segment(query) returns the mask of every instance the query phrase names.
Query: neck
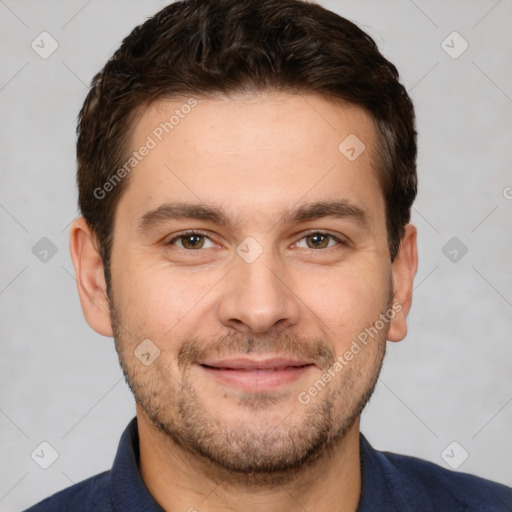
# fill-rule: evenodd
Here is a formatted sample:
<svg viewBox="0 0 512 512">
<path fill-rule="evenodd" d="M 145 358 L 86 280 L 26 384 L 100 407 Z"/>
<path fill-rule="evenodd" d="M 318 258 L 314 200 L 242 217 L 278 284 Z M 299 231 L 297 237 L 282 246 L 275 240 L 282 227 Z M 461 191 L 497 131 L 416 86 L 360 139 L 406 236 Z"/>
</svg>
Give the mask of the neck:
<svg viewBox="0 0 512 512">
<path fill-rule="evenodd" d="M 361 479 L 359 445 L 359 418 L 351 425 L 337 445 L 321 454 L 313 462 L 286 474 L 260 475 L 244 475 L 234 474 L 222 468 L 178 445 L 165 434 L 156 428 L 142 410 L 137 406 L 137 412 L 140 448 L 140 471 L 145 484 L 151 494 L 161 507 L 168 512 L 187 511 L 216 512 L 221 511 L 254 512 L 302 512 L 306 510 L 322 510 L 328 512 L 356 512 L 361 491 Z"/>
</svg>

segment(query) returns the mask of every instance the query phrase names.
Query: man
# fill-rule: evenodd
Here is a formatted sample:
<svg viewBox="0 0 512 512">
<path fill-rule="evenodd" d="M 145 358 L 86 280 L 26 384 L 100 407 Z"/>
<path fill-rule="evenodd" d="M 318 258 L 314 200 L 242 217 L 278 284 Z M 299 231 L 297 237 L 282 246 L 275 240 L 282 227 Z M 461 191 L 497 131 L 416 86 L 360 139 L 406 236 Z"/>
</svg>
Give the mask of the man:
<svg viewBox="0 0 512 512">
<path fill-rule="evenodd" d="M 170 5 L 134 30 L 96 77 L 80 114 L 77 145 L 79 200 L 82 216 L 71 225 L 70 245 L 83 312 L 91 328 L 106 336 L 113 336 L 125 377 L 135 396 L 137 416 L 124 432 L 112 470 L 69 488 L 32 507 L 31 511 L 216 511 L 480 511 L 512 511 L 512 489 L 470 475 L 452 472 L 422 460 L 375 451 L 359 431 L 359 417 L 376 384 L 388 341 L 397 342 L 406 337 L 406 318 L 411 306 L 413 281 L 417 267 L 416 228 L 408 222 L 416 191 L 416 138 L 413 107 L 394 66 L 380 54 L 373 40 L 352 23 L 312 3 L 295 0 L 188 0 Z"/>
</svg>

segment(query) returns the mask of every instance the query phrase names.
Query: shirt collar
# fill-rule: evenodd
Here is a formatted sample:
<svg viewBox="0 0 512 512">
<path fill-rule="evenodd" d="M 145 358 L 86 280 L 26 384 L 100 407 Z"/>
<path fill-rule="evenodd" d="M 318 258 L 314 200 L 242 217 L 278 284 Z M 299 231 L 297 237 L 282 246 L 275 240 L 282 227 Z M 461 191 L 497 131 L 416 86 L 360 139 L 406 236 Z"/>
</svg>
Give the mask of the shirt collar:
<svg viewBox="0 0 512 512">
<path fill-rule="evenodd" d="M 120 512 L 163 512 L 163 510 L 157 503 L 151 495 L 143 482 L 139 469 L 139 461 L 140 457 L 137 419 L 133 418 L 123 433 L 120 440 L 119 447 L 113 465 L 111 472 L 111 487 L 110 491 L 114 510 Z"/>
<path fill-rule="evenodd" d="M 150 494 L 142 479 L 139 469 L 140 452 L 137 419 L 133 418 L 122 435 L 111 472 L 111 496 L 114 509 L 119 512 L 163 512 L 163 510 Z M 390 462 L 382 453 L 375 450 L 360 432 L 360 455 L 362 479 L 361 496 L 357 512 L 390 512 L 398 509 L 404 512 L 416 512 L 407 505 L 408 500 L 400 496 L 396 490 L 401 486 L 392 480 L 394 472 Z"/>
<path fill-rule="evenodd" d="M 405 474 L 399 470 L 391 458 L 384 453 L 374 449 L 360 432 L 360 454 L 362 474 L 362 484 L 361 497 L 357 512 L 393 512 L 397 510 L 404 512 L 417 512 L 420 502 L 422 512 L 435 512 L 429 497 L 424 490 L 410 474 Z"/>
</svg>

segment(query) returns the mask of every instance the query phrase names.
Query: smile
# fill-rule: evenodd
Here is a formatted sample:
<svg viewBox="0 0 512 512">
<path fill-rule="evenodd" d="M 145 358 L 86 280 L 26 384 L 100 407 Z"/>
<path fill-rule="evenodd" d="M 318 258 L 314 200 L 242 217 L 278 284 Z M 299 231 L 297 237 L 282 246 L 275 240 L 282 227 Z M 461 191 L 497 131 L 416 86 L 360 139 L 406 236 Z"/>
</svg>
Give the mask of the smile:
<svg viewBox="0 0 512 512">
<path fill-rule="evenodd" d="M 198 365 L 206 374 L 222 384 L 233 386 L 250 391 L 262 391 L 271 390 L 295 381 L 315 367 L 313 363 L 306 362 L 274 359 L 263 361 L 258 361 L 242 359 L 233 359 L 229 361 L 213 362 L 209 364 L 203 363 Z"/>
</svg>

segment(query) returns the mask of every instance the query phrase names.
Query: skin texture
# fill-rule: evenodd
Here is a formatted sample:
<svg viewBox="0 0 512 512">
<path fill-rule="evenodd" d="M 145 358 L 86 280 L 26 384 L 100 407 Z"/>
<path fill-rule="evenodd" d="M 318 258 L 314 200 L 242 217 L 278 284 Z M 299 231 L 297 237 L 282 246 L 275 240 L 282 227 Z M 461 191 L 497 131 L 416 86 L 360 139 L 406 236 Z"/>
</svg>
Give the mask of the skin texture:
<svg viewBox="0 0 512 512">
<path fill-rule="evenodd" d="M 136 165 L 116 210 L 111 266 L 112 284 L 110 305 L 106 292 L 102 266 L 92 234 L 82 217 L 71 228 L 70 246 L 84 315 L 92 328 L 105 336 L 114 336 L 123 370 L 136 398 L 141 450 L 140 469 L 148 489 L 165 510 L 293 511 L 298 510 L 355 511 L 360 497 L 359 416 L 377 381 L 387 342 L 403 340 L 417 262 L 416 227 L 407 225 L 399 254 L 391 265 L 387 242 L 384 200 L 374 171 L 374 127 L 368 115 L 357 106 L 329 101 L 317 95 L 270 93 L 198 99 L 198 104 Z M 241 355 L 260 359 L 272 356 L 286 356 L 315 363 L 297 379 L 268 391 L 257 391 L 222 382 L 201 367 L 199 362 Z M 181 202 L 220 208 L 230 223 L 191 218 L 169 219 L 138 229 L 143 215 L 165 204 Z M 372 325 L 395 305 L 392 317 L 307 404 L 298 399 L 349 349 L 362 331 Z M 295 220 L 285 215 L 309 203 L 345 200 L 367 212 L 367 227 L 350 216 Z M 188 101 L 184 98 L 157 101 L 138 118 L 131 141 L 132 150 L 141 147 L 157 126 Z M 354 162 L 346 158 L 337 147 L 351 133 L 364 142 L 366 149 Z M 133 353 L 146 338 L 161 352 L 147 367 Z M 236 250 L 247 237 L 251 237 L 250 254 L 259 256 L 249 263 Z M 178 237 L 186 230 L 199 231 L 199 238 Z"/>
</svg>

